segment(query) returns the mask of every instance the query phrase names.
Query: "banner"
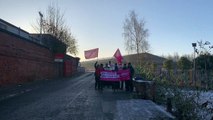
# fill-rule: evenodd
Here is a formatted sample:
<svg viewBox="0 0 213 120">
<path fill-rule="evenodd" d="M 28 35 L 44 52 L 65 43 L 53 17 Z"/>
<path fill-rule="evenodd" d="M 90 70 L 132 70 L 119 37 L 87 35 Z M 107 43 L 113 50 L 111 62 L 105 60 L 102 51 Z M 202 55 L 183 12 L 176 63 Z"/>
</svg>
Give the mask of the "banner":
<svg viewBox="0 0 213 120">
<path fill-rule="evenodd" d="M 98 57 L 98 52 L 99 48 L 94 48 L 96 49 L 92 49 L 90 50 L 84 51 L 85 57 L 87 59 L 95 58 Z"/>
<path fill-rule="evenodd" d="M 128 70 L 121 70 L 115 71 L 103 70 L 105 71 L 101 71 L 101 74 L 100 79 L 103 81 L 125 81 L 130 79 L 130 71 Z"/>
<path fill-rule="evenodd" d="M 114 54 L 114 58 L 115 57 L 118 63 L 118 64 L 122 63 L 122 60 L 123 58 L 121 54 L 119 49 L 118 48 Z"/>
</svg>

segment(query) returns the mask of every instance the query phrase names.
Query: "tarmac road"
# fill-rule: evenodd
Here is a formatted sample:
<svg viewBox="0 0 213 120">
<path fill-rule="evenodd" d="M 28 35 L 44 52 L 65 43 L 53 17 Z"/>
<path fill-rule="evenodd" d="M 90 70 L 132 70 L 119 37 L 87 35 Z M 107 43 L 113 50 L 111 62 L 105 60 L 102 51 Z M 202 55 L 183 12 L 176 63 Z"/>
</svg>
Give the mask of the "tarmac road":
<svg viewBox="0 0 213 120">
<path fill-rule="evenodd" d="M 0 100 L 0 120 L 116 120 L 125 119 L 122 117 L 124 113 L 120 110 L 119 105 L 125 112 L 123 104 L 127 104 L 130 100 L 132 104 L 132 94 L 124 91 L 118 91 L 114 92 L 110 89 L 105 89 L 102 91 L 98 91 L 94 89 L 94 78 L 93 73 L 86 73 L 75 78 L 56 80 L 50 81 L 33 85 L 24 88 L 26 92 L 21 92 L 21 94 L 13 95 L 5 99 Z M 132 120 L 140 118 L 141 120 L 145 120 L 150 119 L 144 116 L 140 116 L 132 114 L 131 118 L 131 108 L 126 108 L 129 114 L 127 119 L 131 119 Z M 136 116 L 136 118 L 133 117 Z"/>
</svg>

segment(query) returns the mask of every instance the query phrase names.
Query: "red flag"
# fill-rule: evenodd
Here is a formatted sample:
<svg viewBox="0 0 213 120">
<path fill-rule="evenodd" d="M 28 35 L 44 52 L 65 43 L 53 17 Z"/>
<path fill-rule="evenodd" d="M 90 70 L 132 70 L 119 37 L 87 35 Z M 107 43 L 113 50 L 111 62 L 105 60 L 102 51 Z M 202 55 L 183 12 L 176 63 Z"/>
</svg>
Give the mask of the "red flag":
<svg viewBox="0 0 213 120">
<path fill-rule="evenodd" d="M 98 52 L 99 48 L 94 48 L 96 49 L 92 49 L 90 50 L 84 51 L 85 57 L 86 59 L 90 59 L 93 58 L 98 57 Z"/>
<path fill-rule="evenodd" d="M 117 49 L 114 55 L 114 56 L 116 59 L 118 63 L 122 63 L 122 60 L 123 58 L 121 54 L 119 49 Z"/>
</svg>

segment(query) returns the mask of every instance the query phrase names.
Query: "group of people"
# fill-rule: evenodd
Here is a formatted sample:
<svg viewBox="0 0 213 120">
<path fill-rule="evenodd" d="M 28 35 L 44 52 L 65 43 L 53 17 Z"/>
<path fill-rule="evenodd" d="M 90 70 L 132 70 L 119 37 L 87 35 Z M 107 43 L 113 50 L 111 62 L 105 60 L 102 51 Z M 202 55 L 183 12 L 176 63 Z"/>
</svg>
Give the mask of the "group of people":
<svg viewBox="0 0 213 120">
<path fill-rule="evenodd" d="M 123 90 L 125 85 L 125 90 L 128 91 L 132 92 L 133 90 L 133 81 L 132 79 L 134 75 L 134 69 L 131 64 L 130 61 L 127 65 L 125 62 L 122 66 L 122 64 L 117 65 L 119 64 L 116 63 L 113 65 L 110 60 L 109 62 L 105 64 L 105 66 L 102 64 L 98 64 L 97 60 L 95 64 L 94 63 L 95 73 L 95 90 L 103 90 L 103 87 L 112 87 L 113 90 L 119 89 Z M 114 71 L 123 70 L 121 69 L 125 70 L 129 69 L 130 73 L 130 80 L 120 81 L 102 81 L 100 77 L 101 77 L 101 71 L 105 70 L 109 70 Z"/>
</svg>

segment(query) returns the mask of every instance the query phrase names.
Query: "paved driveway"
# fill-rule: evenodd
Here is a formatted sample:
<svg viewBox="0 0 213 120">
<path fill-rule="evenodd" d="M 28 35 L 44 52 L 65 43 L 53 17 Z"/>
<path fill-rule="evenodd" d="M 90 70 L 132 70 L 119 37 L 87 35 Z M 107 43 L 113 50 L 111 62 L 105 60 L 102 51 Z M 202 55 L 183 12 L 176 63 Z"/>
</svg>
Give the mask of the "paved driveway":
<svg viewBox="0 0 213 120">
<path fill-rule="evenodd" d="M 18 95 L 13 91 L 11 96 L 7 92 L 7 96 L 10 96 L 0 100 L 0 120 L 136 120 L 159 119 L 171 119 L 171 116 L 162 109 L 155 105 L 153 102 L 139 99 L 132 99 L 132 94 L 124 91 L 118 91 L 114 92 L 110 89 L 106 88 L 102 91 L 98 91 L 94 89 L 94 78 L 93 73 L 86 73 L 75 78 L 47 81 L 42 83 L 36 83 L 33 85 L 25 86 L 20 92 L 16 88 Z"/>
</svg>

